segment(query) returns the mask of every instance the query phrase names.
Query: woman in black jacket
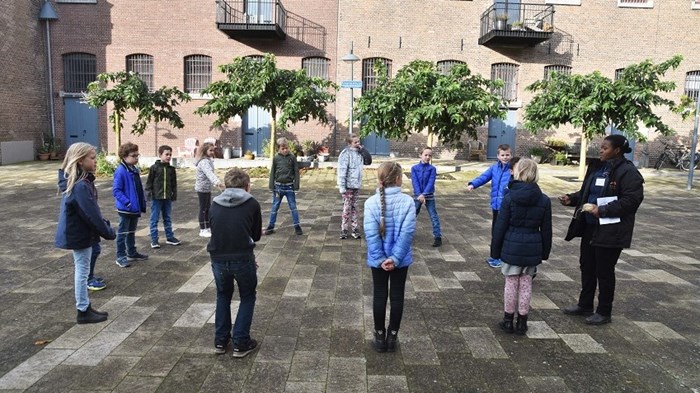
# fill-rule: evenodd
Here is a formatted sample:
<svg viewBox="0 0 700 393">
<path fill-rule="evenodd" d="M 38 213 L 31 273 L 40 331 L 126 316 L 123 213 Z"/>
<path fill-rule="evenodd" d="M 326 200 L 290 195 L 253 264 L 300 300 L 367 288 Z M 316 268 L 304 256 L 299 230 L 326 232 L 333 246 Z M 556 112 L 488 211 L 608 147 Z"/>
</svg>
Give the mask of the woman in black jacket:
<svg viewBox="0 0 700 393">
<path fill-rule="evenodd" d="M 611 322 L 611 313 L 615 287 L 615 266 L 623 248 L 630 248 L 635 218 L 635 214 L 643 199 L 643 178 L 632 162 L 625 158 L 624 154 L 632 151 L 627 140 L 623 135 L 609 135 L 604 140 L 600 149 L 600 160 L 590 164 L 581 188 L 577 193 L 563 195 L 559 197 L 561 204 L 568 206 L 575 206 L 576 210 L 565 240 L 581 237 L 580 254 L 580 263 L 582 287 L 579 297 L 578 303 L 563 309 L 564 314 L 588 316 L 584 322 L 591 325 L 601 325 Z M 597 308 L 593 314 L 596 286 L 599 291 Z"/>
</svg>

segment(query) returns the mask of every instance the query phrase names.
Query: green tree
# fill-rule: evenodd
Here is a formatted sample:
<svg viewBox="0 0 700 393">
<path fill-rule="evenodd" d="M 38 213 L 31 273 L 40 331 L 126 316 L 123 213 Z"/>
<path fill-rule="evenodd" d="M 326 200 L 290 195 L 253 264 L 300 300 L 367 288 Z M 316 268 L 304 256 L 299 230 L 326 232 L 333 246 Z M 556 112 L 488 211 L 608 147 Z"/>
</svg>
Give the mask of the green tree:
<svg viewBox="0 0 700 393">
<path fill-rule="evenodd" d="M 681 113 L 682 106 L 677 105 L 674 101 L 663 97 L 658 94 L 672 92 L 676 87 L 674 82 L 660 80 L 669 69 L 676 69 L 682 60 L 682 56 L 677 55 L 659 64 L 655 64 L 648 60 L 625 67 L 619 79 L 614 81 L 601 75 L 598 71 L 585 75 L 569 75 L 553 72 L 548 79 L 538 81 L 527 87 L 527 90 L 537 93 L 525 108 L 525 118 L 524 127 L 534 134 L 568 123 L 581 130 L 581 156 L 579 177 L 584 178 L 586 143 L 596 135 L 604 135 L 607 127 L 612 124 L 627 136 L 640 141 L 646 141 L 645 136 L 639 132 L 639 123 L 664 135 L 668 135 L 674 132 L 653 110 L 665 106 L 675 112 Z"/>
<path fill-rule="evenodd" d="M 162 87 L 156 91 L 150 92 L 147 85 L 133 72 L 120 71 L 116 72 L 99 74 L 96 81 L 90 83 L 83 99 L 91 107 L 101 107 L 109 102 L 113 102 L 113 109 L 109 117 L 114 129 L 117 149 L 121 144 L 121 130 L 123 126 L 122 121 L 127 110 L 133 110 L 137 112 L 137 117 L 132 126 L 131 133 L 135 135 L 142 135 L 150 122 L 160 122 L 166 120 L 175 128 L 183 128 L 184 124 L 175 107 L 181 103 L 190 101 L 190 96 L 175 87 Z M 107 87 L 111 84 L 111 88 Z"/>
<path fill-rule="evenodd" d="M 260 60 L 249 58 L 234 58 L 231 63 L 219 66 L 219 70 L 227 76 L 225 80 L 213 82 L 201 92 L 213 97 L 195 111 L 198 115 L 211 114 L 218 115 L 213 126 L 220 126 L 227 123 L 229 119 L 237 115 L 242 117 L 250 107 L 256 106 L 271 112 L 270 152 L 275 152 L 276 131 L 278 123 L 282 129 L 289 123 L 295 124 L 300 121 L 309 121 L 312 117 L 324 124 L 328 124 L 327 105 L 335 100 L 335 95 L 331 92 L 338 88 L 335 84 L 322 78 L 307 76 L 304 70 L 286 70 L 277 68 L 274 54 L 267 54 Z"/>
<path fill-rule="evenodd" d="M 356 104 L 356 115 L 364 121 L 362 132 L 363 137 L 373 132 L 388 138 L 405 140 L 413 133 L 428 129 L 430 145 L 434 134 L 443 144 L 460 145 L 459 141 L 465 133 L 475 139 L 477 135 L 477 128 L 485 123 L 488 117 L 504 118 L 505 114 L 502 98 L 491 92 L 503 86 L 502 81 L 490 81 L 478 75 L 473 75 L 466 65 L 460 64 L 453 66 L 448 74 L 441 73 L 433 62 L 415 60 L 399 70 L 395 78 L 389 79 L 386 66 L 380 62 L 375 63 L 375 71 L 378 76 L 377 87 L 363 93 Z"/>
</svg>

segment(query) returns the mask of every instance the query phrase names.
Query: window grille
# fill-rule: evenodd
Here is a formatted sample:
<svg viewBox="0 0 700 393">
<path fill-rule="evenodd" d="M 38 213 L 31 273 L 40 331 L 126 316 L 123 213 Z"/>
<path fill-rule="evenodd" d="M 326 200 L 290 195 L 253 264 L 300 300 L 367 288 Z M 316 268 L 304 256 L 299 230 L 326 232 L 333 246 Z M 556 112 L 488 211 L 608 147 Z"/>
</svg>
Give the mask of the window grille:
<svg viewBox="0 0 700 393">
<path fill-rule="evenodd" d="M 653 8 L 654 4 L 652 0 L 618 0 L 618 7 L 649 8 Z"/>
<path fill-rule="evenodd" d="M 615 70 L 614 79 L 614 81 L 617 81 L 621 79 L 623 75 L 624 71 L 624 68 L 619 68 Z"/>
<path fill-rule="evenodd" d="M 517 101 L 518 83 L 518 75 L 519 65 L 510 63 L 498 63 L 491 66 L 491 80 L 496 80 L 501 79 L 504 83 L 504 87 L 493 92 L 499 95 L 506 101 Z"/>
<path fill-rule="evenodd" d="M 451 70 L 455 65 L 460 64 L 465 64 L 465 62 L 457 60 L 444 60 L 442 61 L 438 61 L 437 64 L 437 68 L 439 72 L 445 75 L 449 74 Z"/>
<path fill-rule="evenodd" d="M 553 72 L 566 75 L 571 75 L 572 68 L 571 66 L 563 65 L 550 65 L 544 67 L 544 80 L 548 80 Z"/>
<path fill-rule="evenodd" d="M 700 70 L 694 70 L 696 71 L 691 71 L 686 74 L 684 94 L 693 100 L 696 101 L 700 98 Z"/>
<path fill-rule="evenodd" d="M 70 93 L 78 93 L 86 91 L 88 84 L 96 80 L 96 56 L 88 53 L 72 53 L 63 55 L 64 83 L 63 91 Z"/>
<path fill-rule="evenodd" d="M 327 80 L 329 79 L 328 71 L 330 62 L 330 60 L 326 58 L 320 57 L 309 57 L 302 59 L 302 69 L 304 69 L 308 77 L 318 77 Z"/>
<path fill-rule="evenodd" d="M 204 55 L 193 55 L 185 57 L 185 68 L 184 75 L 185 79 L 184 84 L 185 92 L 190 93 L 198 93 L 205 88 L 211 83 L 212 69 L 212 62 L 211 57 Z"/>
<path fill-rule="evenodd" d="M 139 77 L 148 87 L 149 91 L 154 91 L 154 65 L 153 56 L 146 54 L 134 54 L 126 57 L 126 70 L 128 71 L 135 72 Z"/>
<path fill-rule="evenodd" d="M 363 83 L 362 88 L 362 92 L 364 92 L 375 88 L 378 84 L 378 76 L 375 72 L 373 67 L 376 62 L 383 62 L 387 69 L 388 76 L 390 77 L 392 73 L 391 67 L 392 65 L 392 60 L 384 58 L 369 58 L 362 61 L 362 79 Z"/>
<path fill-rule="evenodd" d="M 245 58 L 253 60 L 258 62 L 262 62 L 264 58 L 264 56 L 260 55 L 248 55 L 250 56 L 245 56 Z"/>
</svg>

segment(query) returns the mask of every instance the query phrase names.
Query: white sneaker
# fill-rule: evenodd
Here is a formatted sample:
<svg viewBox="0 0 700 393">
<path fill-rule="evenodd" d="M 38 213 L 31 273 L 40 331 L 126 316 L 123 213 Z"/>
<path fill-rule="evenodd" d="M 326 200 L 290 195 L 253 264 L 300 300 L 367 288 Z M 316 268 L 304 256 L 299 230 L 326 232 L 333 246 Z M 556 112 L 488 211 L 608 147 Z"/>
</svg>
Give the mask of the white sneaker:
<svg viewBox="0 0 700 393">
<path fill-rule="evenodd" d="M 211 233 L 210 229 L 201 229 L 199 235 L 201 237 L 209 238 L 211 237 Z"/>
</svg>

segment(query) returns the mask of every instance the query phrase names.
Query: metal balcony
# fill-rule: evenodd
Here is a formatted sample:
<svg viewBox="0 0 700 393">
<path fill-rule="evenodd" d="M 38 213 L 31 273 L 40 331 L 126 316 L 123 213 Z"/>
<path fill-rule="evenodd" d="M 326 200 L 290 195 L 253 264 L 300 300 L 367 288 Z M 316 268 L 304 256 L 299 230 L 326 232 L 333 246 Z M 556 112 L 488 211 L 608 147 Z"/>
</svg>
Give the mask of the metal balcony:
<svg viewBox="0 0 700 393">
<path fill-rule="evenodd" d="M 286 31 L 287 15 L 287 11 L 279 0 L 216 0 L 217 7 L 216 20 L 218 29 L 226 34 L 233 39 L 246 39 L 264 38 L 285 39 L 287 35 Z"/>
<path fill-rule="evenodd" d="M 499 2 L 492 5 L 482 14 L 481 19 L 479 44 L 489 47 L 520 47 L 533 46 L 547 40 L 552 36 L 554 29 L 554 9 L 553 5 L 534 4 Z"/>
</svg>

